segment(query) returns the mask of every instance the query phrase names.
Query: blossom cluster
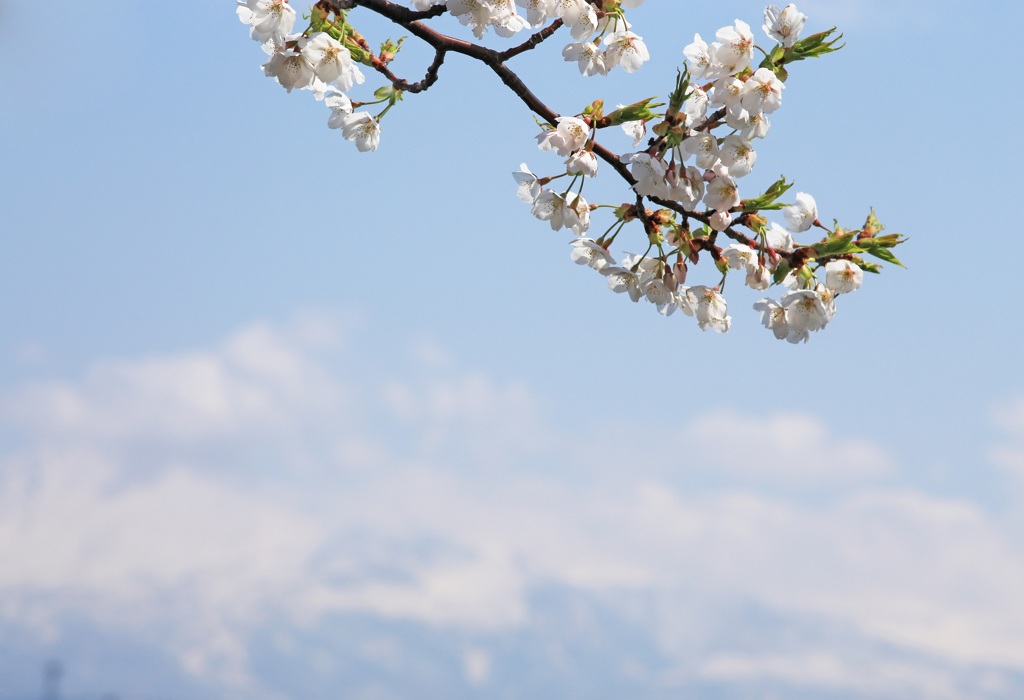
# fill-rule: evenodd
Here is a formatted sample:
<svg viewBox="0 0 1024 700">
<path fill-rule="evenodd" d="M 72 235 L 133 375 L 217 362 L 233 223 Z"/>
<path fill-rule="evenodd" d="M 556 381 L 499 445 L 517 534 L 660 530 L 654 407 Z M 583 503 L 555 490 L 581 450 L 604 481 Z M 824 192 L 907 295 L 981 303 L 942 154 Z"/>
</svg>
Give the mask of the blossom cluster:
<svg viewBox="0 0 1024 700">
<path fill-rule="evenodd" d="M 883 228 L 872 212 L 860 230 L 823 226 L 814 197 L 801 191 L 788 203 L 781 199 L 793 185 L 781 177 L 763 193 L 742 197 L 741 184 L 757 165 L 757 143 L 768 136 L 773 116 L 781 108 L 790 64 L 838 50 L 835 28 L 801 38 L 807 17 L 793 5 L 765 7 L 762 29 L 774 46 L 758 47 L 750 25 L 739 19 L 717 30 L 710 44 L 698 34 L 681 51 L 685 61 L 662 113 L 651 98 L 607 112 L 601 99 L 574 115 L 559 115 L 538 101 L 504 63 L 511 57 L 532 49 L 563 28 L 573 39 L 560 53 L 586 77 L 605 74 L 617 67 L 632 74 L 651 57 L 642 38 L 633 32 L 624 10 L 639 7 L 644 0 L 410 0 L 413 11 L 376 0 L 319 0 L 311 10 L 307 28 L 295 33 L 296 13 L 287 0 L 237 0 L 236 14 L 268 57 L 262 71 L 288 91 L 307 90 L 330 109 L 328 123 L 361 151 L 377 150 L 380 140 L 380 119 L 408 92 L 420 92 L 434 84 L 446 53 L 453 50 L 486 63 L 545 123 L 536 141 L 540 150 L 562 159 L 561 169 L 550 176 L 537 176 L 524 163 L 515 175 L 520 200 L 530 205 L 532 215 L 555 230 L 573 233 L 571 260 L 600 272 L 610 289 L 637 302 L 645 299 L 666 317 L 677 311 L 694 318 L 701 329 L 728 332 L 732 322 L 723 293 L 729 273 L 741 273 L 744 285 L 761 292 L 777 284 L 786 290 L 779 300 L 763 298 L 753 306 L 775 337 L 797 344 L 832 321 L 837 297 L 860 288 L 864 271 L 879 272 L 880 266 L 861 257 L 866 254 L 899 266 L 890 249 L 902 242 L 900 234 L 878 235 Z M 363 7 L 384 16 L 430 44 L 437 54 L 424 79 L 414 84 L 395 76 L 388 67 L 403 42 L 386 41 L 376 55 L 348 19 L 353 7 Z M 448 12 L 481 39 L 490 30 L 502 38 L 543 26 L 524 43 L 503 53 L 425 29 L 423 22 Z M 630 185 L 632 201 L 619 205 L 589 203 L 582 192 L 604 162 Z M 611 246 L 628 226 L 642 226 L 647 250 L 613 257 Z M 375 69 L 387 80 L 370 101 L 354 102 L 347 94 L 365 81 L 360 65 Z M 620 126 L 632 143 L 618 154 L 597 140 L 603 129 Z M 601 236 L 590 235 L 593 213 L 604 207 L 614 212 L 614 222 Z M 686 284 L 691 269 L 710 257 L 713 277 L 704 284 Z M 822 240 L 798 242 L 793 237 L 816 229 L 824 232 Z M 769 221 L 764 213 L 780 210 L 785 224 Z M 375 116 L 359 107 L 383 105 Z"/>
<path fill-rule="evenodd" d="M 354 142 L 359 151 L 376 150 L 380 137 L 379 122 L 367 112 L 355 112 L 351 101 L 345 93 L 366 80 L 348 48 L 327 31 L 292 33 L 296 19 L 296 13 L 286 0 L 238 0 L 236 12 L 242 23 L 251 26 L 251 37 L 259 43 L 269 59 L 263 66 L 264 73 L 275 80 L 290 93 L 294 89 L 309 90 L 331 110 L 327 127 L 341 130 L 344 138 Z"/>
<path fill-rule="evenodd" d="M 778 283 L 788 290 L 779 301 L 764 298 L 754 306 L 776 338 L 793 343 L 806 342 L 810 333 L 821 330 L 836 314 L 836 297 L 859 289 L 864 275 L 853 254 L 795 268 L 785 260 L 799 249 L 793 236 L 817 226 L 831 234 L 818 220 L 817 205 L 812 195 L 798 191 L 794 204 L 783 206 L 774 202 L 790 186 L 782 180 L 758 202 L 767 210 L 782 210 L 785 228 L 758 215 L 761 208 L 744 206 L 737 181 L 752 172 L 758 157 L 753 143 L 769 134 L 769 116 L 781 107 L 786 50 L 795 51 L 807 17 L 793 5 L 765 7 L 763 32 L 779 46 L 755 69 L 755 38 L 750 26 L 739 19 L 717 31 L 710 45 L 697 34 L 683 50 L 687 65 L 670 100 L 670 109 L 645 148 L 626 154 L 619 159 L 628 168 L 639 203 L 615 208 L 616 222 L 603 237 L 587 237 L 592 209 L 583 196 L 584 181 L 597 175 L 596 129 L 619 122 L 637 147 L 645 140 L 650 114 L 645 104 L 633 105 L 633 112 L 646 118 L 627 121 L 628 110 L 620 110 L 604 121 L 595 113 L 559 118 L 537 137 L 540 148 L 564 159 L 564 173 L 540 178 L 524 164 L 513 174 L 519 185 L 518 198 L 529 204 L 533 215 L 557 230 L 565 227 L 577 236 L 571 244 L 571 260 L 600 272 L 612 292 L 626 294 L 634 303 L 644 299 L 666 316 L 678 310 L 696 319 L 700 329 L 725 333 L 732 323 L 722 291 L 729 271 L 742 271 L 745 285 L 761 292 Z M 649 245 L 644 255 L 628 254 L 618 263 L 608 250 L 625 223 L 639 219 L 643 222 Z M 710 252 L 722 277 L 720 285 L 685 287 L 689 264 L 697 264 L 702 251 Z M 742 242 L 722 248 L 715 244 L 720 231 Z M 570 185 L 562 191 L 543 186 L 561 177 L 571 177 Z M 644 200 L 672 207 L 652 212 L 642 208 Z M 750 228 L 754 238 L 736 231 L 738 224 Z M 703 225 L 699 231 L 689 230 L 690 217 Z M 819 282 L 814 272 L 824 268 L 825 282 Z M 720 127 L 730 130 L 725 136 L 714 133 Z"/>
<path fill-rule="evenodd" d="M 287 0 L 237 0 L 236 12 L 241 22 L 251 26 L 251 36 L 270 58 L 263 66 L 264 73 L 290 92 L 296 89 L 310 91 L 332 110 L 327 125 L 338 130 L 361 151 L 377 150 L 381 132 L 379 120 L 387 110 L 375 116 L 367 112 L 355 112 L 346 92 L 365 81 L 352 52 L 343 27 L 338 38 L 327 31 L 292 33 L 296 20 L 296 13 Z M 421 12 L 440 5 L 481 38 L 489 27 L 498 35 L 504 37 L 557 20 L 567 26 L 574 40 L 563 49 L 564 60 L 577 62 L 583 75 L 605 74 L 617 66 L 632 74 L 651 57 L 641 37 L 631 32 L 623 8 L 638 8 L 644 0 L 621 0 L 616 12 L 599 12 L 587 0 L 417 0 L 411 0 L 412 6 Z"/>
<path fill-rule="evenodd" d="M 604 115 L 591 107 L 581 115 L 559 117 L 538 136 L 539 149 L 563 157 L 564 172 L 545 177 L 536 176 L 524 163 L 515 175 L 520 199 L 530 204 L 532 214 L 555 230 L 568 229 L 577 237 L 572 241 L 571 260 L 600 272 L 613 292 L 626 294 L 634 303 L 645 299 L 666 317 L 678 310 L 696 319 L 701 330 L 728 331 L 732 323 L 722 291 L 729 272 L 742 272 L 745 285 L 761 292 L 778 283 L 788 290 L 779 301 L 765 298 L 753 305 L 775 337 L 797 344 L 825 326 L 835 315 L 835 297 L 861 287 L 864 269 L 877 270 L 853 253 L 863 250 L 887 259 L 876 247 L 892 247 L 898 239 L 859 241 L 871 235 L 866 225 L 857 241 L 840 228 L 833 232 L 820 223 L 815 198 L 801 191 L 789 205 L 776 201 L 791 185 L 782 179 L 761 197 L 741 198 L 739 181 L 752 172 L 758 157 L 753 143 L 769 134 L 769 116 L 782 106 L 786 62 L 834 51 L 824 39 L 830 32 L 799 41 L 807 17 L 793 5 L 765 7 L 763 31 L 777 44 L 755 68 L 755 38 L 748 24 L 740 20 L 718 30 L 711 45 L 698 35 L 682 50 L 687 63 L 664 115 L 652 114 L 645 102 Z M 590 205 L 583 196 L 585 181 L 597 175 L 597 130 L 618 123 L 638 147 L 648 135 L 648 121 L 662 117 L 646 147 L 617 158 L 628 170 L 638 204 Z M 625 225 L 635 220 L 643 223 L 648 245 L 645 254 L 627 254 L 617 263 L 609 249 Z M 720 284 L 685 286 L 689 267 L 701 260 L 701 253 L 710 253 Z M 825 230 L 836 253 L 822 255 L 811 245 L 799 246 L 792 237 L 814 228 Z M 604 236 L 588 237 L 592 212 L 601 205 L 615 210 L 616 220 Z M 786 227 L 760 216 L 761 211 L 781 209 Z M 716 243 L 719 233 L 738 241 L 723 248 Z M 567 188 L 546 187 L 563 176 L 571 179 Z M 645 208 L 645 200 L 664 207 L 655 211 Z M 825 271 L 825 282 L 819 282 L 815 273 Z M 702 226 L 691 231 L 691 220 Z"/>
<path fill-rule="evenodd" d="M 594 4 L 585 0 L 485 0 L 412 0 L 412 5 L 419 11 L 442 5 L 463 24 L 471 28 L 476 38 L 482 38 L 489 27 L 499 36 L 508 37 L 527 29 L 541 27 L 557 19 L 568 28 L 574 41 L 566 45 L 562 53 L 565 60 L 577 62 L 583 76 L 606 74 L 617 66 L 629 73 L 634 72 L 651 57 L 641 37 L 632 32 L 622 12 L 598 12 Z M 621 0 L 618 8 L 638 8 L 644 0 Z M 519 7 L 524 10 L 525 16 L 518 13 Z"/>
</svg>

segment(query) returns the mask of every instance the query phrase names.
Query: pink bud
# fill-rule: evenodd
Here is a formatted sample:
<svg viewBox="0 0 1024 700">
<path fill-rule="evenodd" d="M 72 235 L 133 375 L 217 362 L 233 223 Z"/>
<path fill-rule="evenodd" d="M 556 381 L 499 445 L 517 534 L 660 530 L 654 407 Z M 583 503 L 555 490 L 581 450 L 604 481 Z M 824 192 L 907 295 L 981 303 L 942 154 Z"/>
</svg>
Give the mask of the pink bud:
<svg viewBox="0 0 1024 700">
<path fill-rule="evenodd" d="M 673 267 L 672 273 L 676 281 L 681 285 L 685 284 L 688 269 L 685 261 L 679 260 Z"/>
</svg>

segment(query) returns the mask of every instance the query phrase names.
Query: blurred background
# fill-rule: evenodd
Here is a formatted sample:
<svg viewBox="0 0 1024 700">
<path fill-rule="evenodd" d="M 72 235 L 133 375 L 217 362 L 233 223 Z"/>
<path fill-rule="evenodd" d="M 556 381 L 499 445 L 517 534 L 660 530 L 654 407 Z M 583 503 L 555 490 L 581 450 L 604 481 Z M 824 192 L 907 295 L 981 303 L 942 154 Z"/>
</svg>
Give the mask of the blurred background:
<svg viewBox="0 0 1024 700">
<path fill-rule="evenodd" d="M 1024 105 L 1013 77 L 1022 9 L 1003 3 L 804 1 L 808 33 L 839 25 L 848 44 L 840 53 L 795 65 L 745 193 L 785 175 L 816 197 L 823 221 L 858 227 L 872 205 L 889 230 L 911 238 L 898 252 L 909 269 L 890 269 L 838 303 L 836 320 L 804 346 L 777 342 L 750 307 L 762 295 L 730 285 L 733 331 L 722 337 L 609 292 L 598 275 L 569 261 L 566 232 L 554 233 L 517 200 L 511 172 L 524 160 L 541 175 L 556 172 L 560 160 L 536 149 L 534 119 L 485 69 L 452 55 L 435 87 L 389 112 L 378 152 L 362 154 L 325 125 L 329 111 L 306 93 L 288 94 L 261 74 L 262 53 L 227 1 L 60 3 L 7 0 L 0 8 L 0 36 L 9 62 L 0 99 L 0 647 L 0 700 L 239 700 L 569 698 L 1018 698 L 1024 695 L 1024 341 L 1018 257 L 1021 131 L 1012 124 Z M 637 74 L 583 80 L 560 56 L 561 36 L 512 66 L 559 113 L 576 113 L 596 98 L 623 104 L 670 91 L 685 44 L 743 18 L 764 46 L 760 3 L 650 0 L 629 15 L 653 57 Z M 586 192 L 590 201 L 625 202 L 625 190 L 606 170 Z M 418 80 L 430 55 L 409 41 L 393 68 Z M 350 19 L 374 44 L 399 33 L 359 12 Z M 696 269 L 692 283 L 715 283 L 713 271 Z M 358 99 L 380 86 L 371 74 Z"/>
</svg>

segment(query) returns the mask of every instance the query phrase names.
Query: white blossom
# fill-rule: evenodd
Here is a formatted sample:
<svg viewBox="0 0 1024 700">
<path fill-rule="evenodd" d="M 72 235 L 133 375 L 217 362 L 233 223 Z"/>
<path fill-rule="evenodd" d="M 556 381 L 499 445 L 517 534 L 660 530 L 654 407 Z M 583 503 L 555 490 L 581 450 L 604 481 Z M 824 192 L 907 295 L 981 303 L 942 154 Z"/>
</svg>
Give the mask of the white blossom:
<svg viewBox="0 0 1024 700">
<path fill-rule="evenodd" d="M 795 242 L 792 235 L 777 223 L 772 222 L 769 227 L 766 233 L 766 244 L 777 251 L 786 253 L 794 251 L 795 246 Z"/>
<path fill-rule="evenodd" d="M 762 27 L 768 36 L 788 48 L 793 46 L 806 21 L 806 15 L 798 11 L 795 5 L 791 3 L 781 10 L 777 6 L 771 5 L 767 6 L 764 11 L 765 23 Z"/>
<path fill-rule="evenodd" d="M 581 174 L 592 178 L 596 176 L 598 169 L 598 162 L 596 157 L 592 151 L 586 150 L 581 150 L 570 155 L 566 162 L 567 172 L 571 174 Z"/>
<path fill-rule="evenodd" d="M 650 276 L 642 279 L 641 284 L 641 290 L 647 301 L 658 306 L 663 315 L 671 315 L 676 305 L 674 292 L 670 290 L 662 278 Z"/>
<path fill-rule="evenodd" d="M 720 28 L 716 33 L 717 42 L 713 45 L 711 55 L 713 63 L 721 64 L 729 75 L 738 73 L 750 65 L 754 54 L 754 40 L 749 25 L 737 18 L 733 26 Z"/>
<path fill-rule="evenodd" d="M 521 163 L 519 171 L 514 171 L 512 174 L 518 185 L 517 196 L 522 202 L 532 204 L 537 198 L 541 191 L 541 186 L 536 175 L 530 171 L 526 163 Z"/>
<path fill-rule="evenodd" d="M 729 174 L 733 177 L 742 177 L 750 173 L 756 161 L 756 153 L 749 141 L 736 134 L 726 136 L 721 146 L 719 155 L 722 162 L 728 169 Z"/>
<path fill-rule="evenodd" d="M 582 195 L 569 195 L 566 210 L 566 227 L 571 229 L 577 236 L 581 236 L 589 229 L 590 223 L 590 207 Z"/>
<path fill-rule="evenodd" d="M 582 40 L 591 36 L 596 30 L 598 26 L 598 21 L 595 9 L 586 0 L 554 0 L 554 15 L 560 18 L 569 29 L 572 37 L 577 40 Z"/>
<path fill-rule="evenodd" d="M 381 129 L 378 123 L 369 113 L 363 112 L 359 112 L 342 116 L 342 133 L 345 139 L 353 141 L 360 152 L 375 151 L 379 144 Z"/>
<path fill-rule="evenodd" d="M 321 102 L 329 95 L 338 91 L 333 87 L 328 85 L 314 75 L 314 77 L 311 84 L 305 88 L 304 88 L 312 93 L 316 101 Z"/>
<path fill-rule="evenodd" d="M 755 138 L 764 138 L 767 134 L 770 127 L 769 118 L 764 113 L 750 112 L 743 107 L 741 102 L 727 106 L 726 113 L 726 124 L 737 131 L 737 135 L 748 140 Z"/>
<path fill-rule="evenodd" d="M 513 0 L 490 0 L 496 7 L 496 12 L 495 17 L 491 20 L 491 25 L 498 36 L 507 38 L 530 27 L 529 22 L 517 13 L 515 7 Z"/>
<path fill-rule="evenodd" d="M 313 35 L 303 43 L 301 53 L 313 66 L 316 77 L 325 83 L 336 83 L 341 90 L 346 91 L 351 89 L 354 84 L 363 82 L 364 78 L 355 66 L 348 49 L 335 39 L 325 32 L 320 32 Z"/>
<path fill-rule="evenodd" d="M 630 121 L 624 122 L 620 125 L 626 135 L 633 139 L 632 146 L 635 148 L 643 141 L 647 132 L 645 120 Z"/>
<path fill-rule="evenodd" d="M 335 129 L 343 127 L 343 118 L 347 115 L 352 113 L 353 107 L 350 99 L 344 94 L 337 90 L 329 87 L 325 92 L 324 101 L 325 106 L 331 109 L 331 114 L 328 120 L 328 128 Z"/>
<path fill-rule="evenodd" d="M 526 19 L 532 26 L 537 27 L 545 23 L 549 17 L 553 16 L 554 8 L 554 4 L 553 0 L 516 0 L 516 4 L 521 7 L 526 11 Z"/>
<path fill-rule="evenodd" d="M 688 88 L 686 94 L 686 98 L 683 105 L 683 110 L 687 117 L 687 124 L 693 125 L 702 121 L 706 117 L 709 101 L 708 95 L 699 86 L 691 84 Z"/>
<path fill-rule="evenodd" d="M 622 262 L 622 268 L 634 270 L 641 295 L 648 301 L 656 306 L 661 315 L 669 316 L 680 307 L 679 297 L 674 290 L 677 285 L 666 263 L 658 258 L 635 255 L 627 255 Z"/>
<path fill-rule="evenodd" d="M 744 244 L 731 244 L 722 252 L 730 269 L 738 270 L 742 269 L 744 270 L 751 266 L 757 266 L 757 254 L 755 250 L 749 246 Z"/>
<path fill-rule="evenodd" d="M 795 290 L 789 292 L 782 297 L 781 304 L 786 313 L 786 322 L 789 328 L 788 341 L 794 343 L 808 340 L 809 332 L 821 330 L 829 321 L 828 312 L 819 294 L 812 290 Z"/>
<path fill-rule="evenodd" d="M 793 290 L 800 290 L 807 289 L 813 285 L 813 278 L 804 276 L 801 271 L 794 270 L 790 270 L 783 279 L 781 284 L 788 289 Z M 801 269 L 806 271 L 806 268 Z"/>
<path fill-rule="evenodd" d="M 289 92 L 296 88 L 304 88 L 312 84 L 314 77 L 313 65 L 301 54 L 289 53 L 275 53 L 263 67 L 266 76 L 273 78 Z"/>
<path fill-rule="evenodd" d="M 748 287 L 759 291 L 763 291 L 771 287 L 772 277 L 768 268 L 759 264 L 747 267 L 745 283 Z"/>
<path fill-rule="evenodd" d="M 632 154 L 626 154 L 620 157 L 621 161 L 630 165 L 630 172 L 637 181 L 634 190 L 639 194 L 646 196 L 662 196 L 666 194 L 666 181 L 667 167 L 663 161 L 645 152 L 640 152 Z"/>
<path fill-rule="evenodd" d="M 712 94 L 710 99 L 713 104 L 728 106 L 734 105 L 740 101 L 744 83 L 735 77 L 728 76 L 718 79 L 712 86 Z"/>
<path fill-rule="evenodd" d="M 512 0 L 447 0 L 447 7 L 450 13 L 459 19 L 462 24 L 470 27 L 474 34 L 478 39 L 483 37 L 488 26 L 493 26 L 498 36 L 510 36 L 519 31 L 528 27 L 528 22 L 516 13 Z"/>
<path fill-rule="evenodd" d="M 561 157 L 567 157 L 573 152 L 582 148 L 589 141 L 590 128 L 585 121 L 576 117 L 557 117 L 557 128 L 548 130 L 537 136 L 539 149 L 546 151 L 554 150 Z"/>
<path fill-rule="evenodd" d="M 446 4 L 450 13 L 459 19 L 462 24 L 470 27 L 477 38 L 482 38 L 493 17 L 494 10 L 486 0 L 447 0 Z"/>
<path fill-rule="evenodd" d="M 734 179 L 724 173 L 718 173 L 708 185 L 703 200 L 706 206 L 717 211 L 728 211 L 739 204 L 740 198 L 737 185 Z"/>
<path fill-rule="evenodd" d="M 683 49 L 684 56 L 689 63 L 689 72 L 692 78 L 696 80 L 703 80 L 711 76 L 713 69 L 713 65 L 708 45 L 701 37 L 699 33 L 694 35 L 694 41 Z"/>
<path fill-rule="evenodd" d="M 562 51 L 563 59 L 568 62 L 576 61 L 580 72 L 583 76 L 588 77 L 595 75 L 605 75 L 608 71 L 605 62 L 605 54 L 595 43 L 587 41 L 567 44 Z"/>
<path fill-rule="evenodd" d="M 665 177 L 667 188 L 665 196 L 681 203 L 686 210 L 692 211 L 703 197 L 705 192 L 705 185 L 701 171 L 692 166 L 682 167 L 678 165 L 668 170 Z"/>
<path fill-rule="evenodd" d="M 534 216 L 542 221 L 547 221 L 554 232 L 563 228 L 572 229 L 576 235 L 581 236 L 589 226 L 589 206 L 581 195 L 570 194 L 568 200 L 562 195 L 550 190 L 542 190 L 533 203 L 531 211 Z"/>
<path fill-rule="evenodd" d="M 606 46 L 605 53 L 605 65 L 608 70 L 620 65 L 626 73 L 632 73 L 638 70 L 650 57 L 648 50 L 641 37 L 628 30 L 615 32 L 605 37 L 604 42 Z"/>
<path fill-rule="evenodd" d="M 809 230 L 818 217 L 816 202 L 810 194 L 801 192 L 796 194 L 795 203 L 783 208 L 783 213 L 787 221 L 787 229 L 792 232 L 797 233 Z"/>
<path fill-rule="evenodd" d="M 296 20 L 295 10 L 284 0 L 247 0 L 247 2 L 239 1 L 236 10 L 237 15 L 244 24 L 251 25 L 251 35 L 253 39 L 263 43 L 284 37 L 291 32 Z"/>
<path fill-rule="evenodd" d="M 717 140 L 713 134 L 705 132 L 700 132 L 684 140 L 682 145 L 685 152 L 696 155 L 696 163 L 699 168 L 707 169 L 712 167 L 719 161 L 719 148 Z"/>
<path fill-rule="evenodd" d="M 587 266 L 603 274 L 608 269 L 614 266 L 615 262 L 607 250 L 589 238 L 577 238 L 571 242 L 572 248 L 570 256 L 574 263 Z"/>
<path fill-rule="evenodd" d="M 825 310 L 826 322 L 830 321 L 835 317 L 836 310 L 835 302 L 836 292 L 820 282 L 814 286 L 814 291 L 819 297 Z"/>
<path fill-rule="evenodd" d="M 863 284 L 863 270 L 849 260 L 832 260 L 825 265 L 827 287 L 838 294 L 853 292 Z"/>
<path fill-rule="evenodd" d="M 769 298 L 759 300 L 752 307 L 761 313 L 761 322 L 767 328 L 773 331 L 776 338 L 780 340 L 787 339 L 790 334 L 790 329 L 786 317 L 786 309 L 776 301 Z"/>
<path fill-rule="evenodd" d="M 727 305 L 723 296 L 715 290 L 702 285 L 688 287 L 684 294 L 698 322 L 699 327 L 703 330 L 711 329 L 721 333 L 727 332 L 731 325 L 731 317 L 727 315 Z"/>
<path fill-rule="evenodd" d="M 742 107 L 742 103 L 736 103 L 727 107 L 726 112 L 726 124 L 736 130 L 737 134 L 746 139 L 761 138 L 765 137 L 770 124 L 766 115 L 759 113 L 752 113 Z"/>
<path fill-rule="evenodd" d="M 626 293 L 633 302 L 638 302 L 642 295 L 638 277 L 635 273 L 628 269 L 620 266 L 614 266 L 605 269 L 602 273 L 606 276 L 609 289 L 616 293 Z"/>
<path fill-rule="evenodd" d="M 755 113 L 763 112 L 770 113 L 776 110 L 781 105 L 782 91 L 785 86 L 775 73 L 767 68 L 758 68 L 753 74 L 749 76 L 743 86 L 741 97 L 742 105 L 748 112 Z"/>
</svg>

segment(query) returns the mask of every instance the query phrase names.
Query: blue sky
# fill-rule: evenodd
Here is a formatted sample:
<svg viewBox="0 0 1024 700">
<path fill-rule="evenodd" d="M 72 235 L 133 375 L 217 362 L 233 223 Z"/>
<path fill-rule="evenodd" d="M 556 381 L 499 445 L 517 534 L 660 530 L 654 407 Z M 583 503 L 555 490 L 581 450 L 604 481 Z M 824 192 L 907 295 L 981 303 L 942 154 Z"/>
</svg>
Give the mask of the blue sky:
<svg viewBox="0 0 1024 700">
<path fill-rule="evenodd" d="M 533 118 L 482 68 L 451 57 L 434 89 L 408 98 L 385 118 L 380 150 L 363 155 L 325 126 L 327 110 L 304 94 L 288 94 L 261 75 L 262 55 L 226 1 L 168 4 L 122 2 L 62 8 L 53 18 L 24 0 L 0 5 L 0 40 L 25 62 L 5 80 L 0 119 L 3 128 L 0 383 L 0 700 L 37 697 L 44 661 L 62 659 L 66 698 L 316 700 L 320 698 L 1014 698 L 1024 692 L 1024 389 L 1020 295 L 1014 241 L 1022 135 L 1010 125 L 1023 104 L 1006 72 L 1018 52 L 992 28 L 1020 26 L 1021 10 L 980 3 L 803 2 L 812 29 L 840 25 L 848 44 L 839 54 L 796 65 L 749 182 L 764 185 L 783 173 L 816 198 L 824 218 L 858 226 L 869 207 L 910 241 L 899 250 L 908 270 L 889 270 L 840 303 L 836 320 L 804 346 L 778 342 L 758 324 L 752 291 L 731 289 L 732 331 L 723 337 L 630 303 L 568 259 L 567 237 L 532 219 L 509 174 L 524 160 L 538 172 L 558 165 L 535 147 Z M 654 56 L 637 74 L 582 81 L 553 44 L 512 64 L 556 111 L 573 114 L 598 96 L 613 104 L 667 93 L 684 45 L 740 18 L 759 28 L 761 5 L 743 2 L 689 3 L 649 0 L 631 18 Z M 394 67 L 416 77 L 427 54 L 410 43 Z M 621 202 L 620 184 L 603 172 L 593 190 Z M 395 32 L 353 15 L 357 27 L 376 42 Z"/>
</svg>

